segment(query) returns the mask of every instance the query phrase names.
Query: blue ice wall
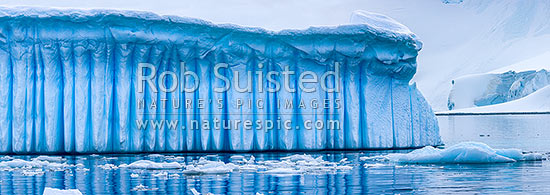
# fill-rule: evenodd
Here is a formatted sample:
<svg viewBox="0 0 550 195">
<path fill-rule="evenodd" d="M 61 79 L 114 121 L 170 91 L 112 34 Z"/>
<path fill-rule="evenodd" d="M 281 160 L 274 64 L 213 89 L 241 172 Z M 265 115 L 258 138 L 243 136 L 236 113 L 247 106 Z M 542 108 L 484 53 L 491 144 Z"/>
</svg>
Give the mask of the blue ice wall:
<svg viewBox="0 0 550 195">
<path fill-rule="evenodd" d="M 416 57 L 422 45 L 415 35 L 390 21 L 378 20 L 370 23 L 274 32 L 256 28 L 248 28 L 230 25 L 215 25 L 201 20 L 163 16 L 141 12 L 97 10 L 47 10 L 20 8 L 16 9 L 0 9 L 0 153 L 91 153 L 114 152 L 222 151 L 305 150 L 380 148 L 404 148 L 440 144 L 437 121 L 429 105 L 414 85 L 408 84 L 416 70 Z M 248 71 L 280 71 L 286 66 L 295 71 L 327 72 L 335 69 L 335 63 L 340 65 L 339 77 L 329 77 L 327 83 L 341 83 L 337 94 L 319 90 L 313 93 L 281 91 L 274 93 L 256 90 L 260 82 L 264 88 L 271 84 L 265 80 L 253 79 L 254 90 L 249 93 L 241 93 L 232 88 L 223 93 L 213 92 L 213 88 L 221 86 L 220 80 L 214 79 L 213 66 L 224 62 L 229 65 L 223 74 L 233 81 L 234 71 L 242 72 L 241 77 Z M 138 63 L 151 63 L 159 73 L 167 70 L 183 75 L 181 62 L 185 62 L 185 69 L 196 72 L 201 81 L 196 92 L 181 92 L 181 88 L 194 84 L 190 79 L 179 79 L 176 93 L 154 92 L 148 86 L 143 93 L 138 92 Z M 207 129 L 191 130 L 192 120 L 213 121 L 215 117 L 230 120 L 292 120 L 292 129 L 244 130 L 241 125 L 234 129 Z M 276 100 L 289 100 L 295 103 L 310 99 L 339 100 L 341 107 L 324 109 L 279 107 Z M 205 99 L 204 109 L 199 109 L 195 100 L 192 106 L 175 108 L 171 106 L 140 109 L 137 104 L 142 101 L 147 105 L 154 101 L 165 100 Z M 303 121 L 314 120 L 328 121 L 334 119 L 340 121 L 341 130 L 305 130 Z M 178 120 L 180 125 L 177 129 L 148 127 L 138 128 L 138 120 Z M 230 104 L 236 99 L 251 100 L 263 99 L 266 103 L 262 108 L 255 105 L 236 108 Z M 228 102 L 221 108 L 212 103 L 210 99 Z M 239 83 L 244 86 L 248 83 L 240 78 Z"/>
</svg>

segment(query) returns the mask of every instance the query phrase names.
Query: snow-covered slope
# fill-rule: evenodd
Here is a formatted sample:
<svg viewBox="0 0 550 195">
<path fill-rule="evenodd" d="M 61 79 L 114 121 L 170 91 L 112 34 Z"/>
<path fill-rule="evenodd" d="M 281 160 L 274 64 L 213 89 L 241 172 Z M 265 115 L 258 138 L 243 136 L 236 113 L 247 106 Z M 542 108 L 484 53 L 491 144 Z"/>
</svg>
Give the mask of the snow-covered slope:
<svg viewBox="0 0 550 195">
<path fill-rule="evenodd" d="M 488 73 L 503 73 L 511 71 L 518 72 L 529 71 L 533 71 L 545 70 L 550 71 L 550 49 L 546 52 L 536 56 L 511 65 L 507 66 L 494 70 Z"/>
<path fill-rule="evenodd" d="M 457 10 L 450 10 L 457 18 L 448 18 L 448 13 L 438 18 L 449 23 L 439 26 L 432 26 L 432 32 L 424 34 L 422 32 L 418 33 L 425 43 L 425 47 L 419 58 L 419 63 L 426 65 L 420 67 L 415 78 L 421 90 L 426 93 L 428 99 L 437 110 L 446 110 L 445 103 L 451 88 L 451 81 L 464 75 L 485 73 L 527 59 L 544 54 L 549 48 L 545 45 L 550 45 L 550 25 L 547 19 L 550 15 L 550 2 L 546 1 L 465 1 L 461 4 L 453 6 Z M 455 43 L 444 44 L 444 39 L 457 39 Z M 443 32 L 437 28 L 444 28 L 454 31 L 436 35 Z M 538 64 L 541 68 L 547 64 Z M 408 24 L 413 29 L 415 24 Z M 476 84 L 471 86 L 475 88 Z"/>
</svg>

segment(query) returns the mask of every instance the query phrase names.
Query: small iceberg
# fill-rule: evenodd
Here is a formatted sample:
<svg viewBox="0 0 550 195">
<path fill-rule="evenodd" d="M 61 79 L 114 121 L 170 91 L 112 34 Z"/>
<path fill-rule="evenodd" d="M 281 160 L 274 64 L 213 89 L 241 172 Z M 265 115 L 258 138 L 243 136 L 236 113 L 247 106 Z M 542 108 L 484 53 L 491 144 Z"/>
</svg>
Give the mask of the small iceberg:
<svg viewBox="0 0 550 195">
<path fill-rule="evenodd" d="M 191 175 L 206 174 L 224 174 L 229 173 L 238 168 L 237 166 L 232 163 L 226 163 L 219 161 L 214 161 L 204 160 L 202 157 L 198 164 L 194 165 L 188 165 L 184 171 L 182 172 L 185 174 Z"/>
<path fill-rule="evenodd" d="M 155 191 L 159 189 L 157 188 L 149 188 L 143 185 L 144 184 L 140 184 L 135 187 L 130 190 L 133 191 Z"/>
<path fill-rule="evenodd" d="M 404 154 L 397 153 L 371 157 L 361 157 L 362 160 L 388 161 L 393 162 L 411 164 L 460 164 L 493 163 L 507 163 L 521 161 L 539 161 L 544 159 L 543 155 L 539 153 L 530 153 L 526 154 L 518 149 L 494 149 L 483 143 L 475 142 L 463 142 L 444 149 L 440 149 L 429 146 Z"/>
</svg>

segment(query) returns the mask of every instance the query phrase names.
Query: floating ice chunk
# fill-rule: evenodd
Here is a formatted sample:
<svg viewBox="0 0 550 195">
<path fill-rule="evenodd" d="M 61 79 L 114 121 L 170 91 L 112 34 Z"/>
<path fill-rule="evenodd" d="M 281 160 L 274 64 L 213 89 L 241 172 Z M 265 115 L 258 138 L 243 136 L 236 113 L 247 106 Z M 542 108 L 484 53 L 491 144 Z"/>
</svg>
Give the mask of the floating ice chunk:
<svg viewBox="0 0 550 195">
<path fill-rule="evenodd" d="M 168 173 L 166 171 L 162 171 L 164 172 L 161 172 L 153 174 L 151 175 L 154 177 L 167 178 L 168 177 Z"/>
<path fill-rule="evenodd" d="M 226 163 L 219 161 L 211 161 L 203 160 L 205 161 L 201 161 L 196 165 L 188 165 L 184 171 L 185 174 L 224 174 L 229 173 L 238 168 L 235 164 L 231 163 Z"/>
<path fill-rule="evenodd" d="M 255 161 L 255 157 L 253 156 L 252 155 L 249 159 L 249 160 L 244 159 L 244 163 L 254 163 Z"/>
<path fill-rule="evenodd" d="M 253 164 L 244 164 L 246 165 L 242 165 L 237 168 L 241 171 L 251 171 L 266 170 L 267 168 L 266 166 Z"/>
<path fill-rule="evenodd" d="M 28 168 L 34 168 L 41 167 L 41 164 L 37 162 L 31 161 L 27 161 L 20 159 L 14 159 L 14 160 L 2 162 L 0 162 L 0 167 L 4 167 L 19 168 L 27 167 Z"/>
<path fill-rule="evenodd" d="M 278 168 L 281 167 L 291 167 L 296 165 L 296 163 L 286 160 L 284 161 L 266 161 L 258 162 L 258 164 L 261 164 L 270 167 Z"/>
<path fill-rule="evenodd" d="M 525 161 L 539 161 L 547 159 L 541 154 L 539 153 L 526 153 L 528 154 L 523 154 L 523 156 L 522 160 Z"/>
<path fill-rule="evenodd" d="M 139 177 L 139 174 L 133 173 L 129 176 L 132 178 L 136 178 Z"/>
<path fill-rule="evenodd" d="M 190 188 L 190 192 L 191 191 L 193 195 L 200 195 L 200 193 L 194 188 Z"/>
<path fill-rule="evenodd" d="M 404 163 L 431 164 L 454 163 L 503 163 L 530 160 L 541 160 L 543 155 L 534 153 L 530 154 L 523 154 L 519 149 L 493 149 L 484 143 L 474 142 L 463 142 L 444 149 L 439 149 L 429 146 L 404 154 L 389 154 L 381 156 L 367 157 L 362 157 L 361 160 L 385 160 L 393 162 Z"/>
<path fill-rule="evenodd" d="M 155 191 L 159 189 L 157 188 L 148 188 L 142 184 L 140 184 L 135 187 L 130 190 L 132 191 Z"/>
<path fill-rule="evenodd" d="M 159 163 L 147 160 L 141 160 L 128 164 L 122 164 L 118 166 L 121 168 L 140 169 L 181 169 L 182 167 L 182 165 L 176 162 L 165 162 Z"/>
<path fill-rule="evenodd" d="M 380 167 L 387 166 L 387 165 L 380 163 L 371 163 L 373 164 L 369 163 L 365 163 L 363 166 L 366 168 L 376 167 Z M 362 156 L 361 158 L 363 158 Z"/>
<path fill-rule="evenodd" d="M 303 160 L 304 161 L 313 161 L 316 159 L 312 157 L 312 156 L 304 154 L 302 155 L 297 154 L 293 155 L 281 158 L 281 160 L 288 160 L 294 162 Z"/>
<path fill-rule="evenodd" d="M 77 189 L 71 189 L 65 190 L 53 188 L 47 187 L 45 187 L 43 194 L 44 195 L 82 195 L 82 193 Z"/>
<path fill-rule="evenodd" d="M 30 159 L 33 161 L 40 161 L 57 162 L 62 162 L 66 161 L 66 159 L 62 157 L 58 156 L 42 156 L 44 155 L 40 156 Z"/>
<path fill-rule="evenodd" d="M 64 163 L 60 163 L 44 161 L 36 160 L 28 161 L 20 159 L 13 159 L 15 160 L 0 162 L 0 167 L 7 168 L 31 169 L 41 168 L 42 169 L 46 169 L 52 171 L 62 171 L 75 166 L 76 165 L 71 165 Z"/>
<path fill-rule="evenodd" d="M 22 173 L 23 175 L 28 176 L 38 176 L 36 175 L 40 176 L 44 174 L 46 172 L 39 170 L 24 170 Z"/>
<path fill-rule="evenodd" d="M 0 156 L 0 160 L 13 160 L 14 158 L 10 156 L 2 156 L 1 158 Z"/>
<path fill-rule="evenodd" d="M 344 158 L 339 161 L 340 164 L 349 163 L 348 159 L 346 158 Z"/>
<path fill-rule="evenodd" d="M 98 165 L 98 167 L 106 170 L 118 169 L 118 167 L 116 165 L 112 164 L 106 164 L 102 165 Z"/>
<path fill-rule="evenodd" d="M 245 159 L 245 157 L 241 155 L 234 155 L 229 158 L 231 161 L 244 161 Z"/>
<path fill-rule="evenodd" d="M 495 149 L 496 154 L 507 157 L 513 159 L 517 161 L 523 160 L 524 156 L 521 150 L 517 149 Z"/>
<path fill-rule="evenodd" d="M 87 168 L 80 168 L 80 167 L 75 170 L 77 171 L 85 171 L 86 172 L 90 170 Z"/>
</svg>

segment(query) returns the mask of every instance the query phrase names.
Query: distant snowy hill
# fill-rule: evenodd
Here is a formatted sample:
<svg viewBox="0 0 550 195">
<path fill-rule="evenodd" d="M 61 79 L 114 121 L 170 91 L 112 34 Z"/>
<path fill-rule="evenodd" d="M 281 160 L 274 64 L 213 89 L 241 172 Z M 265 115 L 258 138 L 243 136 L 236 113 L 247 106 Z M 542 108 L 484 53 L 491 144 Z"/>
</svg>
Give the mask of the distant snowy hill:
<svg viewBox="0 0 550 195">
<path fill-rule="evenodd" d="M 463 75 L 484 73 L 510 65 L 542 54 L 550 50 L 550 24 L 548 19 L 550 15 L 550 1 L 465 1 L 461 4 L 455 5 L 438 4 L 434 1 L 421 6 L 428 7 L 429 12 L 416 13 L 426 15 L 414 17 L 416 14 L 403 13 L 403 17 L 407 15 L 411 18 L 401 18 L 398 14 L 386 13 L 407 25 L 424 41 L 424 47 L 419 57 L 418 73 L 415 78 L 421 91 L 425 94 L 435 110 L 447 110 L 446 105 L 451 86 L 451 81 Z M 550 61 L 548 55 L 537 62 Z M 532 64 L 532 67 L 541 66 L 547 66 L 547 64 Z M 507 70 L 499 70 L 503 73 Z"/>
</svg>

